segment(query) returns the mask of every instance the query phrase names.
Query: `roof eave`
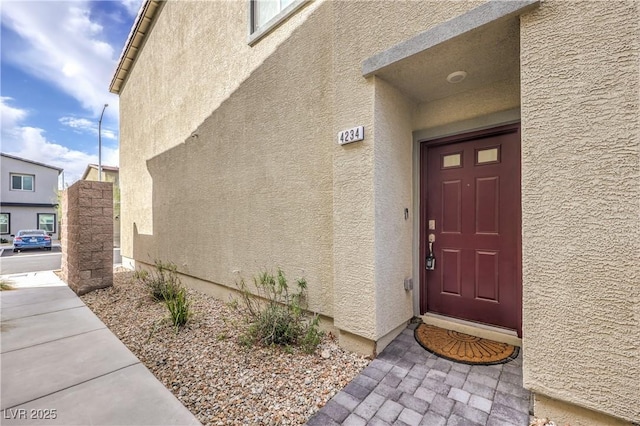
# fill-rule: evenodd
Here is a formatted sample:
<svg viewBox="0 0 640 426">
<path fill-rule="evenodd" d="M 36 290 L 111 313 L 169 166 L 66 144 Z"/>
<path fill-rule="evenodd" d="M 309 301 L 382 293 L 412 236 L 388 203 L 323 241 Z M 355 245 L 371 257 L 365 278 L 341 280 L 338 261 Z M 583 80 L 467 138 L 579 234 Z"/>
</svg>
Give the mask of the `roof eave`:
<svg viewBox="0 0 640 426">
<path fill-rule="evenodd" d="M 109 90 L 112 93 L 119 94 L 125 83 L 129 73 L 133 66 L 140 50 L 145 42 L 146 37 L 165 2 L 164 0 L 144 0 L 138 13 L 119 59 L 117 67 L 110 83 Z"/>
<path fill-rule="evenodd" d="M 65 169 L 49 165 L 39 162 L 31 160 L 4 153 L 0 153 L 0 156 L 2 156 L 16 160 L 22 161 L 25 162 L 44 167 L 56 170 L 58 171 L 58 174 L 62 173 Z"/>
</svg>

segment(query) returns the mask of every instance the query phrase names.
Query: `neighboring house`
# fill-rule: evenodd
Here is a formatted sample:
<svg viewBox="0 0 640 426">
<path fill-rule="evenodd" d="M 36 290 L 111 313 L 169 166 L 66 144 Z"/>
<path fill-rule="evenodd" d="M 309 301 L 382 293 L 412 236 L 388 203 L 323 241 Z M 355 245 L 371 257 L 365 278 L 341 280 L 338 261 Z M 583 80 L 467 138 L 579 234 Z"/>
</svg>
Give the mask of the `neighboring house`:
<svg viewBox="0 0 640 426">
<path fill-rule="evenodd" d="M 113 182 L 114 206 L 114 246 L 119 247 L 120 245 L 120 206 L 119 173 L 119 167 L 101 165 L 102 173 L 102 181 L 107 182 Z M 96 181 L 100 181 L 99 176 L 99 166 L 96 164 L 89 164 L 82 176 L 81 180 Z"/>
<path fill-rule="evenodd" d="M 125 264 L 150 264 L 155 259 L 174 262 L 187 283 L 223 297 L 240 277 L 249 278 L 263 268 L 281 267 L 290 276 L 304 275 L 309 283 L 309 304 L 336 333 L 342 346 L 369 354 L 380 352 L 417 314 L 430 323 L 523 345 L 525 387 L 534 392 L 536 414 L 575 424 L 623 424 L 640 419 L 640 306 L 640 224 L 639 3 L 552 0 L 476 1 L 285 1 L 264 3 L 260 1 L 195 2 L 144 1 L 109 89 L 120 96 L 120 165 L 122 177 L 122 253 Z"/>
<path fill-rule="evenodd" d="M 118 167 L 102 165 L 102 181 L 115 183 L 114 184 L 115 187 L 119 186 L 119 169 Z M 83 174 L 81 179 L 91 181 L 100 181 L 98 169 L 100 167 L 96 164 L 88 164 L 88 165 Z"/>
<path fill-rule="evenodd" d="M 58 182 L 59 176 L 63 169 L 10 155 L 1 152 L 0 157 L 0 168 L 2 187 L 0 193 L 0 236 L 8 240 L 20 229 L 42 229 L 47 231 L 54 239 L 58 239 Z"/>
</svg>

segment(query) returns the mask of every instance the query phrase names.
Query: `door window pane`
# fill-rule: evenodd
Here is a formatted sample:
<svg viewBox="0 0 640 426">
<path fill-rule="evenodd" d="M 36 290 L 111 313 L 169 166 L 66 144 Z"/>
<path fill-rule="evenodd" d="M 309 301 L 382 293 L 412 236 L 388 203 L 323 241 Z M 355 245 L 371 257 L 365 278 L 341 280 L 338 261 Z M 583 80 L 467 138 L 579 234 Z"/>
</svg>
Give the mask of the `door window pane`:
<svg viewBox="0 0 640 426">
<path fill-rule="evenodd" d="M 444 155 L 442 158 L 442 169 L 446 168 L 461 167 L 462 155 L 461 153 L 454 153 L 456 154 L 452 154 Z"/>
<path fill-rule="evenodd" d="M 476 160 L 476 164 L 493 163 L 499 162 L 499 147 L 493 147 L 493 148 L 477 150 L 476 153 L 477 157 Z"/>
</svg>

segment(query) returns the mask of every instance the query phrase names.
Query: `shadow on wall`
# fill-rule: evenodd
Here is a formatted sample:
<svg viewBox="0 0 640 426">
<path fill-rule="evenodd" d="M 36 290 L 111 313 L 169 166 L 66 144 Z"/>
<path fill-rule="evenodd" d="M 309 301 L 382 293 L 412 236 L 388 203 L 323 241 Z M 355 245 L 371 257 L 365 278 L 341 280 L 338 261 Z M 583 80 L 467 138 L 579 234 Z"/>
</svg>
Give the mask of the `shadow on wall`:
<svg viewBox="0 0 640 426">
<path fill-rule="evenodd" d="M 281 265 L 293 275 L 301 273 L 329 283 L 332 276 L 332 156 L 333 144 L 332 35 L 330 31 L 331 8 L 323 4 L 245 80 L 236 91 L 200 125 L 186 141 L 148 160 L 147 167 L 153 182 L 153 235 L 140 234 L 134 224 L 133 256 L 138 261 L 149 262 L 156 258 L 174 262 L 182 273 L 231 286 L 235 282 L 234 269 L 248 277 L 262 268 Z M 332 297 L 332 291 L 327 287 L 327 295 L 318 297 Z"/>
</svg>

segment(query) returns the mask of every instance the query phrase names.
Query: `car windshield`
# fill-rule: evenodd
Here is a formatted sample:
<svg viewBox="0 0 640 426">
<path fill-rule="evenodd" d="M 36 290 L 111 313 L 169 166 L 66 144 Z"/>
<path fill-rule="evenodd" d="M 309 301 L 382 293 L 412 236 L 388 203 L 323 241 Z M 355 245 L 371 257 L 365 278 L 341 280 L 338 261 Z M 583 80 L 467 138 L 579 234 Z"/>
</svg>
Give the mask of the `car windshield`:
<svg viewBox="0 0 640 426">
<path fill-rule="evenodd" d="M 18 232 L 18 236 L 27 235 L 45 235 L 45 231 L 43 230 L 24 230 Z"/>
</svg>

